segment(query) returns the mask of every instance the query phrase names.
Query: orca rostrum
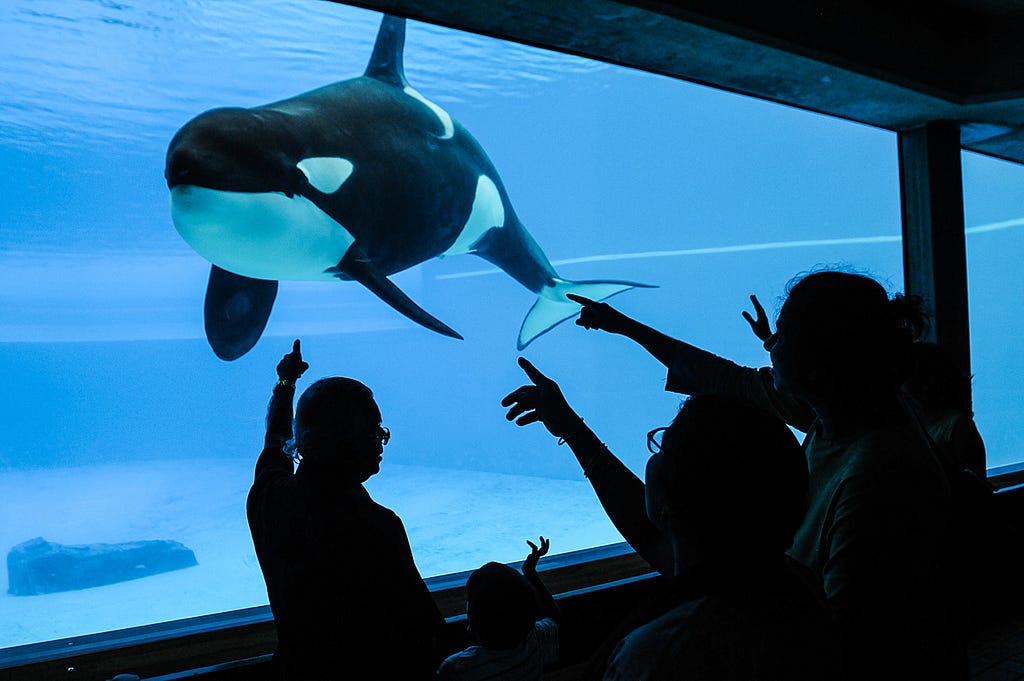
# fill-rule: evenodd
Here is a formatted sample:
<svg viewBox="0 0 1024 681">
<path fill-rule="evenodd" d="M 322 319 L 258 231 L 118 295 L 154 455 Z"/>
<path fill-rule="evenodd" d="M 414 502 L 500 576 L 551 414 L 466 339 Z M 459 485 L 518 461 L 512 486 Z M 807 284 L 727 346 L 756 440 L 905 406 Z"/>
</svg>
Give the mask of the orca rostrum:
<svg viewBox="0 0 1024 681">
<path fill-rule="evenodd" d="M 207 339 L 218 357 L 231 361 L 247 353 L 262 335 L 275 299 L 279 280 L 356 280 L 410 320 L 439 333 L 461 339 L 457 332 L 418 305 L 387 278 L 431 258 L 469 253 L 491 262 L 538 296 L 519 329 L 518 350 L 581 309 L 565 297 L 568 292 L 599 300 L 643 284 L 625 281 L 569 281 L 561 278 L 516 215 L 498 173 L 477 140 L 451 116 L 407 84 L 403 64 L 405 19 L 384 15 L 365 74 L 284 100 L 253 108 L 217 108 L 201 114 L 182 127 L 169 143 L 165 171 L 174 225 L 186 242 L 212 264 L 206 295 L 204 317 Z"/>
</svg>

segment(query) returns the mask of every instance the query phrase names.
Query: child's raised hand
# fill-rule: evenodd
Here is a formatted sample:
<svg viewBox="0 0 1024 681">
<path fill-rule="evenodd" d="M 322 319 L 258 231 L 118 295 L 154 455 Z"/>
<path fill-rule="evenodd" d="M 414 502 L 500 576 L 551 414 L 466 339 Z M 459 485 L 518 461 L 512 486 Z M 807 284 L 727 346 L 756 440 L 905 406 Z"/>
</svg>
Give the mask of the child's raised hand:
<svg viewBox="0 0 1024 681">
<path fill-rule="evenodd" d="M 748 311 L 742 311 L 742 315 L 749 325 L 756 336 L 763 342 L 767 341 L 772 334 L 767 316 L 764 309 L 759 302 L 756 295 L 751 295 L 750 298 L 756 314 L 756 319 Z"/>
<path fill-rule="evenodd" d="M 525 560 L 522 567 L 523 573 L 532 572 L 536 573 L 536 568 L 539 558 L 547 554 L 550 546 L 550 540 L 540 536 L 540 546 L 527 539 L 527 543 L 531 549 L 529 556 Z"/>
</svg>

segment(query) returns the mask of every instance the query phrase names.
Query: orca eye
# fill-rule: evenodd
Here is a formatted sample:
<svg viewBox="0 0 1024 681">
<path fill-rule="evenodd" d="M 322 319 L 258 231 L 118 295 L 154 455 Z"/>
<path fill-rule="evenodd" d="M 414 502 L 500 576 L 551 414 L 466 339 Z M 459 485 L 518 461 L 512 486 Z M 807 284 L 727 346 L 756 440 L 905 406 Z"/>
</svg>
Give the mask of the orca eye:
<svg viewBox="0 0 1024 681">
<path fill-rule="evenodd" d="M 335 193 L 348 178 L 354 170 L 354 166 L 349 160 L 338 157 L 310 157 L 300 161 L 295 165 L 307 178 L 311 186 L 325 194 Z"/>
</svg>

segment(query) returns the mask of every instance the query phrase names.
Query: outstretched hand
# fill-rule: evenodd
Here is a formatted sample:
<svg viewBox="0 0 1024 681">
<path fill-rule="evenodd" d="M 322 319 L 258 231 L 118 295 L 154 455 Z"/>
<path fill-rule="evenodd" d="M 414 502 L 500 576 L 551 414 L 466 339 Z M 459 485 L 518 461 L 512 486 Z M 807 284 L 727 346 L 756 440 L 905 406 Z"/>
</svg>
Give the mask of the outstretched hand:
<svg viewBox="0 0 1024 681">
<path fill-rule="evenodd" d="M 550 546 L 550 540 L 540 536 L 540 545 L 535 544 L 531 541 L 527 539 L 527 544 L 531 547 L 531 552 L 525 560 L 522 566 L 522 571 L 524 574 L 532 572 L 535 573 L 539 558 L 547 554 Z"/>
<path fill-rule="evenodd" d="M 603 330 L 610 333 L 623 333 L 630 318 L 606 303 L 596 301 L 576 294 L 568 293 L 567 298 L 583 306 L 579 316 L 576 321 L 576 325 L 581 326 L 586 329 L 592 329 Z"/>
<path fill-rule="evenodd" d="M 277 366 L 277 374 L 280 380 L 284 380 L 294 382 L 309 368 L 309 364 L 302 359 L 300 347 L 300 340 L 296 339 L 293 344 L 292 351 L 286 354 L 280 361 Z"/>
<path fill-rule="evenodd" d="M 502 398 L 501 405 L 509 408 L 505 418 L 521 426 L 539 421 L 543 423 L 550 433 L 557 437 L 567 436 L 579 427 L 581 420 L 566 401 L 557 383 L 538 370 L 533 364 L 523 357 L 518 357 L 518 363 L 531 381 L 532 385 L 523 385 Z"/>
<path fill-rule="evenodd" d="M 750 313 L 746 311 L 742 311 L 742 315 L 749 325 L 756 336 L 763 342 L 767 341 L 772 335 L 772 333 L 768 319 L 764 309 L 757 299 L 756 295 L 750 295 L 750 299 L 753 305 L 756 314 L 756 318 L 752 317 Z"/>
</svg>

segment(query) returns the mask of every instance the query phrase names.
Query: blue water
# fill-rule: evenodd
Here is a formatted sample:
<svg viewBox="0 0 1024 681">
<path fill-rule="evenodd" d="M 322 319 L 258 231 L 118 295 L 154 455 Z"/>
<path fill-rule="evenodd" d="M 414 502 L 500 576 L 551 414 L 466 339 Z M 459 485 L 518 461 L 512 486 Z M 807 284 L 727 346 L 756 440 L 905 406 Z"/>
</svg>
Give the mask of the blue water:
<svg viewBox="0 0 1024 681">
<path fill-rule="evenodd" d="M 467 255 L 432 261 L 392 277 L 415 301 L 466 337 L 455 341 L 414 325 L 355 283 L 282 283 L 267 330 L 253 351 L 231 364 L 215 358 L 202 333 L 202 301 L 210 265 L 187 247 L 171 223 L 163 168 L 167 142 L 192 116 L 215 106 L 256 106 L 363 73 L 380 16 L 329 2 L 8 0 L 0 8 L 0 292 L 0 353 L 4 368 L 0 476 L 52 470 L 55 480 L 80 467 L 215 460 L 244 471 L 261 446 L 264 411 L 279 357 L 300 337 L 311 368 L 306 378 L 344 373 L 372 386 L 392 434 L 379 484 L 386 485 L 389 465 L 578 483 L 579 466 L 541 427 L 518 429 L 505 422 L 499 399 L 525 380 L 516 364 L 515 337 L 534 295 L 482 260 Z M 618 295 L 613 303 L 628 313 L 744 364 L 768 361 L 740 315 L 753 292 L 775 313 L 789 277 L 821 264 L 845 264 L 883 279 L 894 292 L 902 287 L 896 142 L 890 133 L 635 71 L 410 22 L 404 64 L 411 84 L 465 125 L 487 150 L 522 220 L 564 278 L 632 279 L 659 286 Z M 622 339 L 586 332 L 568 322 L 533 343 L 524 354 L 558 380 L 575 407 L 635 472 L 643 471 L 645 431 L 669 422 L 680 399 L 661 391 L 664 375 L 658 364 Z M 1018 387 L 979 371 L 979 404 L 996 401 L 1009 416 L 981 422 L 995 462 L 1020 438 L 997 424 L 1022 420 Z M 985 180 L 967 210 L 980 224 L 1019 218 L 1023 205 Z M 972 256 L 983 262 L 1008 245 L 1019 250 L 1021 230 L 1015 226 L 971 236 Z M 532 497 L 520 505 L 546 535 L 560 537 L 558 509 Z M 444 562 L 443 570 L 474 568 L 481 546 L 466 547 L 448 533 L 443 552 L 467 562 Z M 39 534 L 32 512 L 16 511 L 10 543 Z M 507 499 L 476 511 L 482 526 L 500 521 Z M 224 481 L 238 501 L 227 504 L 241 514 L 246 480 Z M 986 277 L 1009 282 L 1006 266 L 985 264 Z M 0 646 L 70 633 L 23 633 Z M 971 165 L 972 178 L 990 172 L 984 159 Z M 126 612 L 121 627 L 139 623 L 138 613 Z M 96 541 L 84 530 L 68 543 Z M 48 504 L 43 484 L 35 503 Z M 146 535 L 147 519 L 131 526 Z M 579 548 L 569 536 L 558 546 Z M 124 482 L 111 477 L 111 494 Z"/>
</svg>

